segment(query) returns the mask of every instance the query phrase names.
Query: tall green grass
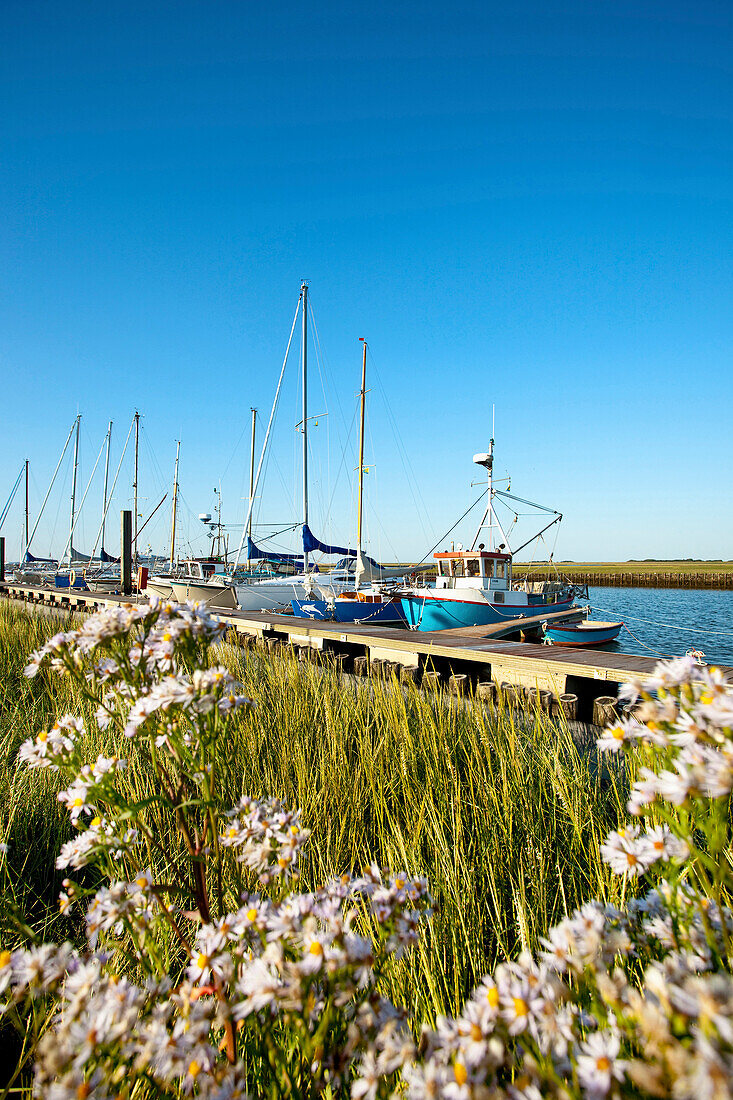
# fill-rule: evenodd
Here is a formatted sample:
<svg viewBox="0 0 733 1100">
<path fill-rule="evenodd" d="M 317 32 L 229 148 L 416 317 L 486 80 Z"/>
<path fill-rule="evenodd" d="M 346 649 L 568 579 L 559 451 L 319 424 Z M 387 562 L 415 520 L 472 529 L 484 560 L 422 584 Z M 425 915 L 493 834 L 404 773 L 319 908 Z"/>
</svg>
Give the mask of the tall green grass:
<svg viewBox="0 0 733 1100">
<path fill-rule="evenodd" d="M 599 770 L 595 750 L 578 751 L 568 728 L 535 711 L 523 715 L 383 681 L 359 680 L 283 656 L 221 645 L 215 654 L 240 678 L 257 709 L 236 715 L 228 729 L 230 767 L 225 795 L 232 804 L 242 793 L 277 796 L 301 809 L 312 836 L 301 876 L 304 889 L 335 873 L 375 863 L 427 876 L 434 894 L 437 912 L 418 951 L 390 971 L 388 993 L 427 1020 L 444 1011 L 457 1012 L 468 990 L 498 958 L 534 944 L 567 911 L 591 897 L 619 900 L 598 850 L 608 831 L 624 816 L 624 798 L 613 772 Z M 29 682 L 21 675 L 27 654 L 60 624 L 3 603 L 0 607 L 0 831 L 10 846 L 9 859 L 16 897 L 45 934 L 69 936 L 68 921 L 59 929 L 55 900 L 61 876 L 54 870 L 55 854 L 70 830 L 56 798 L 58 782 L 53 773 L 17 767 L 17 747 L 61 710 L 84 711 L 69 681 L 43 675 Z M 142 794 L 152 783 L 144 758 L 109 732 L 102 734 L 88 721 L 89 759 L 113 744 L 131 759 L 124 780 Z M 173 854 L 178 844 L 170 823 L 160 821 L 160 837 Z"/>
</svg>

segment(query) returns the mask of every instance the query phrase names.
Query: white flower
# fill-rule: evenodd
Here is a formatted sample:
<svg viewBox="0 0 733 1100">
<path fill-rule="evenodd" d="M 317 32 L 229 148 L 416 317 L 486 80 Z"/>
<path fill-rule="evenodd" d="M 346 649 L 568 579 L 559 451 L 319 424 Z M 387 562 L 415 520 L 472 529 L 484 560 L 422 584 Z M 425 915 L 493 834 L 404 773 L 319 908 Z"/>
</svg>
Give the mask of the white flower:
<svg viewBox="0 0 733 1100">
<path fill-rule="evenodd" d="M 601 845 L 601 853 L 604 859 L 616 874 L 627 874 L 632 878 L 644 872 L 654 860 L 652 853 L 643 838 L 639 839 L 639 826 L 629 826 L 610 833 L 605 843 Z"/>
<path fill-rule="evenodd" d="M 613 1082 L 623 1080 L 625 1063 L 617 1059 L 620 1048 L 619 1039 L 612 1031 L 597 1032 L 580 1044 L 577 1065 L 578 1078 L 586 1095 L 592 1098 L 605 1096 L 609 1091 Z"/>
</svg>

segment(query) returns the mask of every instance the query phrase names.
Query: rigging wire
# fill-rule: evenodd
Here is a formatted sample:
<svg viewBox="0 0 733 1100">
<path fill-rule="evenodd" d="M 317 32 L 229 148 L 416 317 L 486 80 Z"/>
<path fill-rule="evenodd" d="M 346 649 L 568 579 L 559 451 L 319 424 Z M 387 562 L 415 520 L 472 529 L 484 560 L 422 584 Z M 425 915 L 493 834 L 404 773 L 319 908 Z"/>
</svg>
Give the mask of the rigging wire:
<svg viewBox="0 0 733 1100">
<path fill-rule="evenodd" d="M 697 633 L 727 637 L 733 637 L 733 632 L 727 631 L 719 631 L 702 628 L 679 626 L 658 621 L 645 619 L 638 616 L 630 615 L 624 615 L 624 619 L 629 618 L 635 621 L 643 622 L 649 625 L 660 626 L 669 629 L 677 630 L 684 633 Z M 596 611 L 600 611 L 606 614 L 618 614 L 618 612 L 613 610 L 600 607 L 594 605 L 592 609 Z"/>
<path fill-rule="evenodd" d="M 479 496 L 449 529 L 426 553 L 416 564 L 419 565 L 445 540 L 458 525 L 476 506 L 488 492 L 488 488 L 485 488 Z"/>
<path fill-rule="evenodd" d="M 424 517 L 428 515 L 428 510 L 413 471 L 393 414 L 387 396 L 371 347 L 368 346 L 367 354 L 374 369 L 374 373 L 384 404 L 388 420 L 392 428 L 397 450 L 401 461 L 406 481 L 412 497 L 418 521 L 422 529 L 426 542 L 431 536 L 425 526 Z"/>
</svg>

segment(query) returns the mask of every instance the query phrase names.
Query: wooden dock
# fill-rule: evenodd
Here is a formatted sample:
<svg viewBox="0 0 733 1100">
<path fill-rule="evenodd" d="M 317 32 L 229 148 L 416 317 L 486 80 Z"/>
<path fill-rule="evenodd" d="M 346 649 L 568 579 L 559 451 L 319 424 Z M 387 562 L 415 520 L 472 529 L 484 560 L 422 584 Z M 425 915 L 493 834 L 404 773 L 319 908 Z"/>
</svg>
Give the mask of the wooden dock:
<svg viewBox="0 0 733 1100">
<path fill-rule="evenodd" d="M 371 661 L 380 659 L 411 668 L 429 668 L 443 675 L 466 673 L 473 683 L 484 680 L 549 690 L 555 695 L 570 693 L 579 696 L 581 718 L 589 714 L 596 696 L 616 695 L 619 684 L 651 674 L 657 661 L 653 658 L 600 650 L 572 649 L 501 639 L 493 628 L 464 628 L 439 632 L 424 632 L 384 626 L 329 623 L 264 612 L 247 612 L 209 608 L 210 612 L 243 637 L 268 640 L 354 657 L 367 656 Z M 63 611 L 87 612 L 136 599 L 60 589 L 38 588 L 7 582 L 0 584 L 0 593 L 10 598 Z M 722 667 L 733 686 L 733 667 Z M 549 618 L 538 615 L 538 622 Z"/>
</svg>

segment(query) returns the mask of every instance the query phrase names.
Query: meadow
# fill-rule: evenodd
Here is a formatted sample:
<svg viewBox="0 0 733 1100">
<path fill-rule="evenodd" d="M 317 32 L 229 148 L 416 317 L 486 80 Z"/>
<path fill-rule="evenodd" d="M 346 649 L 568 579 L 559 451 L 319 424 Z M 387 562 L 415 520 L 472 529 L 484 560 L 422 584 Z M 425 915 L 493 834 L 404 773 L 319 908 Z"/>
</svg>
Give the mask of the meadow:
<svg viewBox="0 0 733 1100">
<path fill-rule="evenodd" d="M 303 822 L 312 831 L 301 870 L 302 888 L 311 888 L 331 875 L 376 864 L 425 876 L 435 899 L 435 915 L 415 952 L 389 969 L 384 992 L 424 1021 L 434 1021 L 438 1012 L 457 1013 L 468 992 L 497 960 L 534 946 L 549 927 L 590 897 L 618 903 L 622 886 L 600 857 L 600 844 L 624 816 L 626 794 L 614 769 L 600 768 L 595 748 L 577 748 L 568 726 L 536 711 L 518 713 L 398 685 L 348 677 L 297 659 L 222 643 L 213 652 L 242 683 L 257 707 L 229 717 L 227 797 L 232 805 L 240 795 L 275 796 L 302 810 Z M 90 717 L 73 681 L 43 675 L 31 681 L 22 676 L 27 655 L 64 624 L 4 603 L 0 606 L 0 834 L 8 846 L 9 886 L 15 902 L 43 938 L 75 938 L 81 930 L 57 911 L 62 874 L 53 867 L 59 848 L 71 833 L 67 813 L 57 800 L 58 781 L 53 771 L 32 771 L 17 764 L 18 746 L 65 710 Z M 151 776 L 144 758 L 130 751 L 129 742 L 123 752 L 131 760 L 123 779 L 138 799 L 150 790 Z M 101 732 L 88 719 L 84 745 L 89 759 L 121 748 L 109 731 Z M 160 821 L 161 843 L 176 846 L 175 829 Z M 18 936 L 4 914 L 3 943 Z"/>
</svg>

